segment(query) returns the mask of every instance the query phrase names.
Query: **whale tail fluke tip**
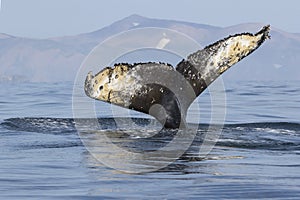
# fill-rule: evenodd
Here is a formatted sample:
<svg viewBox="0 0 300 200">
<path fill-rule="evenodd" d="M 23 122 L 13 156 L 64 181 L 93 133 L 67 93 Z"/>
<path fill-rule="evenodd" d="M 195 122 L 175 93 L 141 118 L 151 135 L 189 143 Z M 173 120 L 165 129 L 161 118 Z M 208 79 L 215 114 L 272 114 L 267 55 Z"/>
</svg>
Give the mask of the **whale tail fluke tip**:
<svg viewBox="0 0 300 200">
<path fill-rule="evenodd" d="M 265 26 L 260 30 L 260 31 L 255 34 L 256 36 L 259 35 L 263 34 L 264 41 L 266 39 L 271 39 L 271 36 L 269 35 L 271 28 L 270 24 L 269 24 Z"/>
</svg>

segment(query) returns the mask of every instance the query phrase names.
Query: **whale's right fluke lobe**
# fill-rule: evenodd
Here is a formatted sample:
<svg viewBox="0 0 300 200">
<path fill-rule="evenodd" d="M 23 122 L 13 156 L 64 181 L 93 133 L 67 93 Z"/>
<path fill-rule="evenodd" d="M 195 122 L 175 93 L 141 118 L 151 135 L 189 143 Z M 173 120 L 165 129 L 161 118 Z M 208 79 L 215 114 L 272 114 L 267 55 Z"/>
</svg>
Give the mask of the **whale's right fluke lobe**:
<svg viewBox="0 0 300 200">
<path fill-rule="evenodd" d="M 270 28 L 269 25 L 264 27 L 258 32 L 256 34 L 246 33 L 237 34 L 226 38 L 216 42 L 208 46 L 203 49 L 189 55 L 186 60 L 182 60 L 181 62 L 177 64 L 176 70 L 184 76 L 189 82 L 193 88 L 197 96 L 206 89 L 207 86 L 211 84 L 214 80 L 228 69 L 233 65 L 238 62 L 242 59 L 250 54 L 260 46 L 266 39 L 270 38 L 269 34 Z"/>
</svg>

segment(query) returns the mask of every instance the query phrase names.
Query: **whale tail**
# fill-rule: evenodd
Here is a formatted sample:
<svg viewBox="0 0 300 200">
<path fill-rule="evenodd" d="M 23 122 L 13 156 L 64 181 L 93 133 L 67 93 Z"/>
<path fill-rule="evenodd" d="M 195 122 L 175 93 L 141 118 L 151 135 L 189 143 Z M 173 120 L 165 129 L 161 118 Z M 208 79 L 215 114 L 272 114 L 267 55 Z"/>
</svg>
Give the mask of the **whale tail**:
<svg viewBox="0 0 300 200">
<path fill-rule="evenodd" d="M 85 92 L 88 97 L 99 100 L 152 115 L 166 128 L 178 128 L 184 126 L 186 113 L 188 108 L 195 99 L 198 96 L 218 77 L 233 65 L 256 50 L 269 37 L 270 25 L 264 27 L 258 32 L 254 34 L 250 33 L 242 33 L 227 37 L 208 46 L 203 49 L 191 54 L 185 59 L 178 63 L 175 69 L 169 64 L 161 63 L 136 63 L 132 65 L 126 63 L 116 64 L 113 68 L 109 67 L 105 68 L 94 76 L 89 72 L 85 82 Z"/>
</svg>

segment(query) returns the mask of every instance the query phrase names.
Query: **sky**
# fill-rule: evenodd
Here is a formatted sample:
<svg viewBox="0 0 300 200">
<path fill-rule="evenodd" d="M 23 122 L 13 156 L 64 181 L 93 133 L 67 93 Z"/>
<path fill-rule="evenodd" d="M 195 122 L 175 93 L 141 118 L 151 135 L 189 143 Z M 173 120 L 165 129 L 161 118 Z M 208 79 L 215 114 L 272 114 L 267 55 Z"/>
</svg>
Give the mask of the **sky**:
<svg viewBox="0 0 300 200">
<path fill-rule="evenodd" d="M 60 0 L 0 0 L 1 4 L 0 15 L 0 33 L 4 33 L 15 36 L 34 38 L 44 38 L 71 35 L 90 32 L 100 29 L 126 17 L 133 14 L 137 14 L 145 17 L 163 19 L 170 19 L 224 27 L 243 23 L 256 22 L 268 24 L 288 32 L 300 33 L 300 0 L 286 0 L 282 1 L 268 0 L 250 0 L 246 1 L 238 0 L 163 0 Z"/>
</svg>

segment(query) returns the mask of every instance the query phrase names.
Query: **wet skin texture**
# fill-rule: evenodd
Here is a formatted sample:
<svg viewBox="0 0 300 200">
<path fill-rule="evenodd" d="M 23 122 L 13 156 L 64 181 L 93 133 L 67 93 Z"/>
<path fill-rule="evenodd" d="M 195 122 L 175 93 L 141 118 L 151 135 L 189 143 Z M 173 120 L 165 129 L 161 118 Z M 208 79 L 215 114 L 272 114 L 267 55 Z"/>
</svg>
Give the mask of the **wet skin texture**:
<svg viewBox="0 0 300 200">
<path fill-rule="evenodd" d="M 218 41 L 208 46 L 203 49 L 191 54 L 185 59 L 178 63 L 175 69 L 170 64 L 160 63 L 137 63 L 133 64 L 123 63 L 115 64 L 114 67 L 106 67 L 94 76 L 91 71 L 87 76 L 85 83 L 85 91 L 86 95 L 94 99 L 106 102 L 152 115 L 166 128 L 185 128 L 185 119 L 187 110 L 196 97 L 200 95 L 213 81 L 233 65 L 256 50 L 269 37 L 270 26 L 264 26 L 257 34 L 244 33 L 233 35 Z"/>
</svg>

